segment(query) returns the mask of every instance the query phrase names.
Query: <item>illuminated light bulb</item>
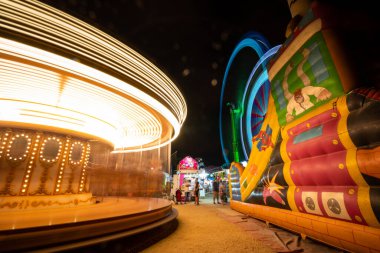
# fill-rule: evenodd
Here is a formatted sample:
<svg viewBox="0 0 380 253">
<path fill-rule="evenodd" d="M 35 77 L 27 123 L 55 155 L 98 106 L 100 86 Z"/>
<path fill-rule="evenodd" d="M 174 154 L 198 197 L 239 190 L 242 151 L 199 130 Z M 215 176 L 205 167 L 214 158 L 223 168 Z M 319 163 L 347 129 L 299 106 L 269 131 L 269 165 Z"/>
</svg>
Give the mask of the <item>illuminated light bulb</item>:
<svg viewBox="0 0 380 253">
<path fill-rule="evenodd" d="M 26 190 L 27 189 L 22 189 L 23 194 Z"/>
</svg>

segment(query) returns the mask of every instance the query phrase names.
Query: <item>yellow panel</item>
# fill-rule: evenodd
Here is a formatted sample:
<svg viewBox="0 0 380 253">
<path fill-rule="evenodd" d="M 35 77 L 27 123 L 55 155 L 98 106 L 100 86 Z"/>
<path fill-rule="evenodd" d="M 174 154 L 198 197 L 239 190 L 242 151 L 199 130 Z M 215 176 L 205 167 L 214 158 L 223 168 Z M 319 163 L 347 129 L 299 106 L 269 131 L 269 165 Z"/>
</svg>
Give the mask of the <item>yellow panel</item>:
<svg viewBox="0 0 380 253">
<path fill-rule="evenodd" d="M 241 176 L 240 181 L 242 198 L 243 202 L 251 193 L 256 186 L 262 176 L 263 173 L 266 168 L 268 163 L 278 136 L 279 132 L 279 128 L 278 119 L 272 95 L 270 93 L 268 105 L 268 110 L 260 131 L 265 131 L 268 125 L 269 125 L 272 130 L 271 141 L 273 145 L 261 151 L 256 147 L 257 140 L 252 143 L 252 149 L 248 163 L 244 171 Z"/>
</svg>

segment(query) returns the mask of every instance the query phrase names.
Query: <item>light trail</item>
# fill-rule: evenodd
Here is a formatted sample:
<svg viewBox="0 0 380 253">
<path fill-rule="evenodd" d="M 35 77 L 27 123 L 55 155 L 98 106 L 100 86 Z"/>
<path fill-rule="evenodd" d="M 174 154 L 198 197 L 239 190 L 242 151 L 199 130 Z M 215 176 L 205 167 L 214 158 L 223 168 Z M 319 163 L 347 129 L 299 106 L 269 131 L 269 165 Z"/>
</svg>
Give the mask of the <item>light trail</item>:
<svg viewBox="0 0 380 253">
<path fill-rule="evenodd" d="M 102 140 L 114 146 L 116 152 L 127 152 L 157 148 L 168 144 L 178 136 L 187 114 L 187 108 L 183 96 L 170 79 L 155 66 L 132 49 L 97 29 L 47 5 L 36 1 L 15 1 L 8 0 L 0 2 L 0 26 L 9 36 L 0 37 L 0 109 L 0 126 L 13 125 L 51 130 L 64 133 L 68 133 Z M 59 49 L 58 53 L 40 49 L 45 44 L 49 45 L 47 50 Z M 14 33 L 20 34 L 23 41 L 14 41 Z M 68 58 L 74 56 L 84 61 L 82 62 Z"/>
</svg>

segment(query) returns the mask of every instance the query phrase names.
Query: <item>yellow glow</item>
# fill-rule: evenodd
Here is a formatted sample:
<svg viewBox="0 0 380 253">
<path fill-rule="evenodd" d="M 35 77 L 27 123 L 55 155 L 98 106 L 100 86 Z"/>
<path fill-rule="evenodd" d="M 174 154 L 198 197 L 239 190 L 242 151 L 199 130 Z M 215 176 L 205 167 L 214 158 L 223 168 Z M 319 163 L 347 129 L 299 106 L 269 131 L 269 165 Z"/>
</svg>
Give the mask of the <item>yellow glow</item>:
<svg viewBox="0 0 380 253">
<path fill-rule="evenodd" d="M 5 38 L 0 38 L 0 72 L 2 76 L 0 80 L 0 108 L 8 108 L 0 111 L 0 126 L 16 125 L 27 126 L 62 132 L 72 133 L 90 138 L 96 138 L 112 144 L 117 152 L 151 149 L 166 145 L 177 137 L 187 114 L 185 99 L 169 78 L 156 67 L 136 52 L 113 38 L 81 21 L 37 1 L 7 1 L 0 1 L 1 20 L 0 27 L 26 36 L 62 49 L 70 54 L 76 55 L 118 73 L 118 78 L 73 60 L 27 45 Z M 150 93 L 142 92 L 136 84 L 146 88 Z"/>
</svg>

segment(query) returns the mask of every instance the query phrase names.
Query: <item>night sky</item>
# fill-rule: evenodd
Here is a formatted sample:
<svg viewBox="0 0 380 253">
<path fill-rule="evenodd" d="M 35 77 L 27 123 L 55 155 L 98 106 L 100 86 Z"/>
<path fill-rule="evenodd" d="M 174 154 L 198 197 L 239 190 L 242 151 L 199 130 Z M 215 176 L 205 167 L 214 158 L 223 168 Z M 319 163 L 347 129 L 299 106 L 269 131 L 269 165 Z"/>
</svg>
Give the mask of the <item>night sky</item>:
<svg viewBox="0 0 380 253">
<path fill-rule="evenodd" d="M 231 53 L 244 34 L 253 31 L 259 32 L 266 37 L 272 46 L 282 44 L 285 40 L 285 29 L 291 17 L 286 0 L 238 1 L 192 0 L 111 0 L 70 0 L 64 1 L 44 0 L 43 2 L 66 12 L 100 29 L 126 44 L 141 54 L 153 63 L 169 76 L 181 91 L 186 100 L 188 108 L 188 116 L 181 130 L 180 136 L 172 143 L 172 152 L 177 151 L 173 161 L 180 159 L 187 155 L 203 158 L 206 166 L 214 165 L 218 166 L 224 163 L 219 137 L 219 128 L 218 123 L 220 94 L 224 71 Z"/>
</svg>

